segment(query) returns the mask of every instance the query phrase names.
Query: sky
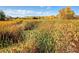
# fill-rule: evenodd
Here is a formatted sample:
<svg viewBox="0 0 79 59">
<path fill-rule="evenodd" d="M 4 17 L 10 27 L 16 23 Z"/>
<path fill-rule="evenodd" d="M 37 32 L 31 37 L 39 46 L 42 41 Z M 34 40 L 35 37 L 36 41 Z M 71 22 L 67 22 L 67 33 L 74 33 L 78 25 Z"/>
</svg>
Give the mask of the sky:
<svg viewBox="0 0 79 59">
<path fill-rule="evenodd" d="M 6 15 L 9 16 L 15 17 L 19 17 L 32 16 L 46 16 L 53 15 L 57 15 L 59 10 L 66 7 L 67 6 L 0 6 L 0 10 L 3 10 Z M 71 6 L 71 9 L 77 14 L 75 15 L 79 15 L 79 6 Z"/>
</svg>

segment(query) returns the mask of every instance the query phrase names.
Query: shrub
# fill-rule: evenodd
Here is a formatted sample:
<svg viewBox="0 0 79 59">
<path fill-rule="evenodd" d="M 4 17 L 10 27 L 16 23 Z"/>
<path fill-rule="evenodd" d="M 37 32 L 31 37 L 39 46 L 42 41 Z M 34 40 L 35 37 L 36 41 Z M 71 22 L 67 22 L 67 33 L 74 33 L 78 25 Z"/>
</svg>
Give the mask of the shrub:
<svg viewBox="0 0 79 59">
<path fill-rule="evenodd" d="M 25 30 L 32 30 L 36 28 L 38 26 L 39 22 L 35 21 L 31 21 L 33 22 L 29 22 L 25 23 Z"/>
</svg>

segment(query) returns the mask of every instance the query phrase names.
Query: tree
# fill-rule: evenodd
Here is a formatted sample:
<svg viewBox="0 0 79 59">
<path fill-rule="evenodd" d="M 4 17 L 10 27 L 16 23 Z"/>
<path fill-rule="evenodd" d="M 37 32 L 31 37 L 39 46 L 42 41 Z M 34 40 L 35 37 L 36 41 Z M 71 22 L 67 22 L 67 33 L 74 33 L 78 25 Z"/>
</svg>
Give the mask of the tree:
<svg viewBox="0 0 79 59">
<path fill-rule="evenodd" d="M 0 13 L 0 20 L 5 20 L 6 17 L 4 12 L 1 10 Z"/>
<path fill-rule="evenodd" d="M 67 19 L 69 19 L 73 18 L 75 14 L 74 11 L 72 11 L 70 7 L 64 8 L 66 9 L 65 13 L 66 11 L 66 15 Z"/>
<path fill-rule="evenodd" d="M 66 8 L 60 10 L 59 13 L 59 17 L 63 19 L 73 19 L 75 14 L 73 10 L 72 11 L 70 7 L 66 7 Z"/>
</svg>

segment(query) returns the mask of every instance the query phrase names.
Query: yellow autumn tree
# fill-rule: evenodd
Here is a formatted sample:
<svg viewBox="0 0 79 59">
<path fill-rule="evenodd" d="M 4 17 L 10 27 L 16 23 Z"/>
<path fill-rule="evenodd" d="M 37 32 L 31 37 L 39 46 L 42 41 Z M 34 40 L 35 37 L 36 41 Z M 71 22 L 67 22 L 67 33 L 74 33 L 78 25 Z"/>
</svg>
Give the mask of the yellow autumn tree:
<svg viewBox="0 0 79 59">
<path fill-rule="evenodd" d="M 60 10 L 59 11 L 59 16 L 58 14 L 59 18 L 66 19 L 73 19 L 75 14 L 73 10 L 72 11 L 70 7 L 65 7 L 67 8 L 64 8 Z"/>
</svg>

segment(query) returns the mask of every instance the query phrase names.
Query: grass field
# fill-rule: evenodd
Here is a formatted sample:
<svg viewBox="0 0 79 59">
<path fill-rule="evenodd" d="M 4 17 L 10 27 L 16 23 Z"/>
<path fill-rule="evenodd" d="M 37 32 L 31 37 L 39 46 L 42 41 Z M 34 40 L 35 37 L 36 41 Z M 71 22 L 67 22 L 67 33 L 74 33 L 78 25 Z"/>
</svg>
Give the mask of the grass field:
<svg viewBox="0 0 79 59">
<path fill-rule="evenodd" d="M 27 53 L 25 52 L 30 53 L 39 53 L 37 52 L 42 53 L 54 53 L 69 52 L 79 52 L 79 20 L 73 19 L 74 20 L 69 20 L 63 19 L 65 20 L 59 19 L 45 19 L 47 20 L 43 19 L 35 20 L 34 19 L 30 20 L 16 19 L 18 20 L 6 21 L 0 21 L 0 52 L 3 53 Z"/>
</svg>

